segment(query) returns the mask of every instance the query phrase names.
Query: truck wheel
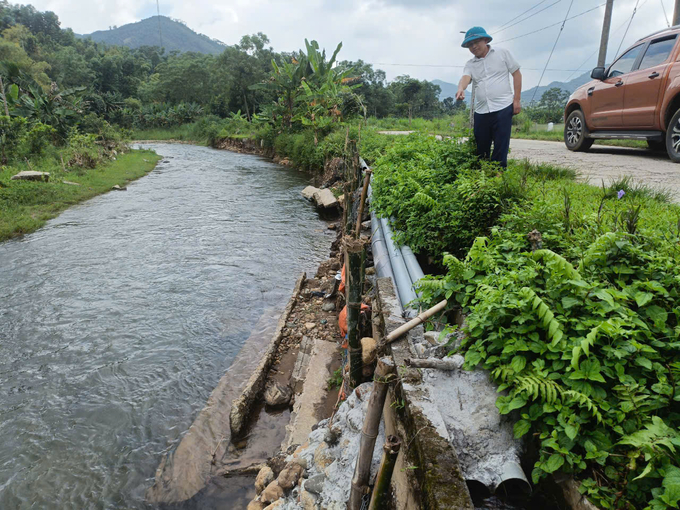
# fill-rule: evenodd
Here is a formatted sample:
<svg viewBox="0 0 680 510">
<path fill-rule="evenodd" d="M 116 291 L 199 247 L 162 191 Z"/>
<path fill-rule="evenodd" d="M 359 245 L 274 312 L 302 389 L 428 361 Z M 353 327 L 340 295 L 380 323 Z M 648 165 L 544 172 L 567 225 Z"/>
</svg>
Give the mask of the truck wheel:
<svg viewBox="0 0 680 510">
<path fill-rule="evenodd" d="M 680 108 L 672 117 L 667 130 L 665 139 L 666 145 L 666 149 L 670 159 L 674 162 L 680 162 Z"/>
<path fill-rule="evenodd" d="M 588 137 L 588 131 L 582 111 L 577 109 L 571 112 L 567 118 L 565 123 L 564 134 L 564 139 L 566 147 L 572 151 L 587 151 L 592 145 L 594 140 Z"/>
</svg>

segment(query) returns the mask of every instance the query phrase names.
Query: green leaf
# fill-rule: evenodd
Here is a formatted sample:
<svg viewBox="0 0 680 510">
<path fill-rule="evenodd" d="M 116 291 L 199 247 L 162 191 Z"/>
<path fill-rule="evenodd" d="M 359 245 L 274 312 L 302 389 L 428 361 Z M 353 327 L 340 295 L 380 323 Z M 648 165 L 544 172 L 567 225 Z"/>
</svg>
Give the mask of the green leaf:
<svg viewBox="0 0 680 510">
<path fill-rule="evenodd" d="M 543 470 L 548 473 L 552 473 L 556 471 L 564 464 L 565 460 L 563 456 L 559 454 L 552 454 L 548 460 L 541 466 Z"/>
<path fill-rule="evenodd" d="M 571 424 L 567 424 L 565 427 L 565 433 L 569 438 L 573 440 L 577 436 L 578 432 L 578 430 L 577 426 Z"/>
<path fill-rule="evenodd" d="M 565 309 L 568 309 L 579 304 L 580 300 L 570 297 L 563 297 L 561 301 L 562 301 L 562 304 Z"/>
<path fill-rule="evenodd" d="M 643 309 L 645 314 L 652 320 L 657 328 L 663 328 L 665 325 L 668 317 L 668 313 L 662 308 L 658 306 L 654 305 Z"/>
<path fill-rule="evenodd" d="M 654 296 L 653 294 L 645 292 L 637 292 L 634 297 L 638 307 L 642 307 L 649 303 L 653 298 Z"/>
<path fill-rule="evenodd" d="M 663 480 L 662 485 L 665 490 L 663 496 L 663 500 L 672 507 L 677 507 L 678 503 L 680 500 L 680 469 L 674 466 L 671 466 L 666 469 L 666 473 Z"/>
<path fill-rule="evenodd" d="M 598 289 L 597 291 L 593 292 L 593 296 L 594 295 L 606 302 L 612 307 L 615 307 L 614 302 L 612 297 L 610 293 L 605 289 Z"/>
<path fill-rule="evenodd" d="M 644 357 L 640 356 L 636 357 L 635 362 L 639 365 L 651 370 L 652 368 L 652 362 L 648 359 Z"/>
<path fill-rule="evenodd" d="M 527 420 L 523 419 L 517 422 L 516 422 L 513 428 L 515 438 L 519 438 L 525 435 L 529 431 L 531 427 L 531 423 Z"/>
<path fill-rule="evenodd" d="M 525 367 L 527 362 L 526 363 L 526 358 L 523 356 L 518 356 L 520 355 L 513 357 L 511 364 L 512 369 L 517 373 L 521 372 Z"/>
</svg>

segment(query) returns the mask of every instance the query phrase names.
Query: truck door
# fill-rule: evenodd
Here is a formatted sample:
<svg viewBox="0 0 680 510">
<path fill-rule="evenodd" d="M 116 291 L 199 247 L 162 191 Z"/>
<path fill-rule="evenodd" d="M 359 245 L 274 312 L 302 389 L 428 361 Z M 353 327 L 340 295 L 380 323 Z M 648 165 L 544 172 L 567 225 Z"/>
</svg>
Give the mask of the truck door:
<svg viewBox="0 0 680 510">
<path fill-rule="evenodd" d="M 624 99 L 624 85 L 628 75 L 638 61 L 642 50 L 647 44 L 643 43 L 630 49 L 620 57 L 609 67 L 606 78 L 588 89 L 590 108 L 590 118 L 589 127 L 594 130 L 612 129 L 623 128 L 622 114 Z"/>
<path fill-rule="evenodd" d="M 670 56 L 677 40 L 677 34 L 650 41 L 644 52 L 637 69 L 629 73 L 624 86 L 624 102 L 622 114 L 623 126 L 630 129 L 649 129 L 655 127 L 656 111 L 661 91 L 661 83 L 665 78 L 670 62 Z"/>
</svg>

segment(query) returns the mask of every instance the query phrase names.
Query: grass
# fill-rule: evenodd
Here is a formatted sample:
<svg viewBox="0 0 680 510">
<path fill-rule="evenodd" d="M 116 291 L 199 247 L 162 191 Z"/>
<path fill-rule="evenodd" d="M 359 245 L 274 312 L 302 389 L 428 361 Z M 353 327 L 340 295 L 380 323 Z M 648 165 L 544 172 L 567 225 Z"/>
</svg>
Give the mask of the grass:
<svg viewBox="0 0 680 510">
<path fill-rule="evenodd" d="M 533 129 L 529 132 L 515 131 L 513 129 L 512 138 L 536 140 L 555 141 L 564 143 L 563 125 L 556 125 L 554 131 L 547 131 L 543 129 Z M 636 140 L 595 140 L 594 145 L 613 146 L 624 147 L 641 148 L 646 149 L 648 144 L 644 141 Z"/>
<path fill-rule="evenodd" d="M 44 225 L 46 221 L 57 216 L 61 212 L 71 206 L 108 191 L 116 184 L 122 186 L 145 175 L 153 169 L 160 157 L 152 151 L 136 150 L 118 156 L 117 160 L 100 165 L 93 169 L 80 169 L 64 172 L 58 164 L 47 162 L 32 165 L 32 169 L 50 172 L 50 182 L 18 181 L 9 180 L 12 176 L 27 167 L 1 167 L 0 172 L 0 242 L 5 240 L 35 231 Z M 65 184 L 66 180 L 80 185 Z"/>
<path fill-rule="evenodd" d="M 151 140 L 164 141 L 177 140 L 181 141 L 194 142 L 193 128 L 193 124 L 186 124 L 178 127 L 162 128 L 157 128 L 133 130 L 131 137 L 134 140 Z"/>
</svg>

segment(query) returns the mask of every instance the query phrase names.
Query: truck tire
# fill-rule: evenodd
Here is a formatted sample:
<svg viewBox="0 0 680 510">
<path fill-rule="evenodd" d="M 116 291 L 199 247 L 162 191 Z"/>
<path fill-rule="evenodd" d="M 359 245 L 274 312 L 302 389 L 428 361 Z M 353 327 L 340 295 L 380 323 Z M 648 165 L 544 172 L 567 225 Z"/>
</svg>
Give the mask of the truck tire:
<svg viewBox="0 0 680 510">
<path fill-rule="evenodd" d="M 566 120 L 564 130 L 564 139 L 566 147 L 572 151 L 587 151 L 592 145 L 594 140 L 588 137 L 589 132 L 588 131 L 582 111 L 577 109 L 570 113 Z"/>
<path fill-rule="evenodd" d="M 665 139 L 666 149 L 669 157 L 672 161 L 677 163 L 680 162 L 680 109 L 675 112 L 667 128 Z"/>
</svg>

